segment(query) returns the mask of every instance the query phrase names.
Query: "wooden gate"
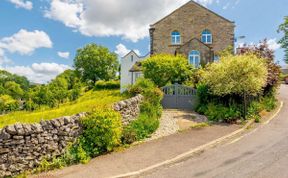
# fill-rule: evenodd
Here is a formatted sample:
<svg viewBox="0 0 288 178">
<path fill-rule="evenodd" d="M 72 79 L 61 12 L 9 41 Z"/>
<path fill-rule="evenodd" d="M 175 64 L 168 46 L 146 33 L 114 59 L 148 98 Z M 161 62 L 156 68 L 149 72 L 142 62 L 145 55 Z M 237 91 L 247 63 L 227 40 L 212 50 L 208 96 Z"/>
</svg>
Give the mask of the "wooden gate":
<svg viewBox="0 0 288 178">
<path fill-rule="evenodd" d="M 163 87 L 162 90 L 164 94 L 163 101 L 162 99 L 162 104 L 164 109 L 187 109 L 194 110 L 197 104 L 197 93 L 195 88 L 190 87 L 177 84 L 173 84 L 175 85 L 167 86 Z"/>
</svg>

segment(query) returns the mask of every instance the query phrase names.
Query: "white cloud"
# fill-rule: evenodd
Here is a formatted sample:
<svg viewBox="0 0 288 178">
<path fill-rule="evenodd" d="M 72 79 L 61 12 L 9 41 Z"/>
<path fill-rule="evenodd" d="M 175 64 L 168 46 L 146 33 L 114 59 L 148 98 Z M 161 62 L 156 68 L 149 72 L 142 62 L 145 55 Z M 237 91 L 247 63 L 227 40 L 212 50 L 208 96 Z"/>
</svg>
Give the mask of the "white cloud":
<svg viewBox="0 0 288 178">
<path fill-rule="evenodd" d="M 11 3 L 16 4 L 14 5 L 18 8 L 23 8 L 29 10 L 31 10 L 33 7 L 33 3 L 31 1 L 19 0 L 9 0 Z"/>
<path fill-rule="evenodd" d="M 119 55 L 121 57 L 122 57 L 129 53 L 131 51 L 127 49 L 125 45 L 121 44 L 119 44 L 116 46 L 116 50 L 115 53 Z"/>
<path fill-rule="evenodd" d="M 52 47 L 52 43 L 49 36 L 45 33 L 46 32 L 36 30 L 30 32 L 24 29 L 21 29 L 20 31 L 10 37 L 6 37 L 1 39 L 0 42 L 0 48 L 8 51 L 12 53 L 18 53 L 22 55 L 28 55 L 33 53 L 35 49 L 40 48 L 50 48 Z"/>
<path fill-rule="evenodd" d="M 73 31 L 78 31 L 82 34 L 88 36 L 104 37 L 107 36 L 119 36 L 132 41 L 135 42 L 148 36 L 149 25 L 154 23 L 161 19 L 190 0 L 147 0 L 143 1 L 129 0 L 57 0 L 51 0 L 50 5 L 44 12 L 44 16 L 51 19 L 61 22 L 67 26 L 73 28 Z M 224 7 L 229 8 L 225 6 L 230 0 L 194 0 L 204 6 L 210 5 L 213 3 L 225 3 Z M 236 4 L 241 0 L 232 0 Z"/>
<path fill-rule="evenodd" d="M 3 69 L 15 74 L 22 76 L 26 76 L 29 80 L 35 83 L 46 83 L 50 81 L 56 77 L 59 74 L 63 72 L 68 69 L 71 69 L 71 67 L 67 65 L 62 64 L 50 63 L 34 63 L 30 66 L 22 66 L 4 67 Z"/>
<path fill-rule="evenodd" d="M 70 54 L 69 52 L 60 52 L 60 51 L 57 53 L 59 57 L 67 59 L 69 58 Z"/>
<path fill-rule="evenodd" d="M 66 26 L 76 28 L 80 27 L 82 23 L 82 18 L 81 20 L 80 16 L 84 9 L 83 8 L 83 4 L 78 1 L 73 0 L 67 1 L 69 0 L 52 0 L 50 5 L 50 9 L 45 11 L 44 16 L 48 18 L 56 20 L 64 23 Z"/>
<path fill-rule="evenodd" d="M 3 64 L 8 64 L 13 62 L 8 58 L 6 56 L 4 50 L 3 51 L 0 47 L 0 66 Z"/>
<path fill-rule="evenodd" d="M 272 39 L 270 39 L 267 41 L 267 45 L 268 44 L 270 49 L 275 51 L 279 49 L 281 46 L 282 45 L 278 44 L 278 42 L 276 38 Z"/>
<path fill-rule="evenodd" d="M 129 53 L 131 50 L 127 49 L 128 48 L 124 45 L 120 43 L 120 45 L 119 43 L 116 47 L 115 53 L 118 54 L 119 57 L 122 57 Z M 134 51 L 137 55 L 141 55 L 139 50 L 135 49 L 134 50 Z"/>
<path fill-rule="evenodd" d="M 67 26 L 79 31 L 81 33 L 88 36 L 120 36 L 135 42 L 148 36 L 149 34 L 148 30 L 150 25 L 159 20 L 188 1 L 189 0 L 147 0 L 143 1 L 127 0 L 56 0 L 52 0 L 49 8 L 45 11 L 44 16 L 61 22 Z"/>
</svg>

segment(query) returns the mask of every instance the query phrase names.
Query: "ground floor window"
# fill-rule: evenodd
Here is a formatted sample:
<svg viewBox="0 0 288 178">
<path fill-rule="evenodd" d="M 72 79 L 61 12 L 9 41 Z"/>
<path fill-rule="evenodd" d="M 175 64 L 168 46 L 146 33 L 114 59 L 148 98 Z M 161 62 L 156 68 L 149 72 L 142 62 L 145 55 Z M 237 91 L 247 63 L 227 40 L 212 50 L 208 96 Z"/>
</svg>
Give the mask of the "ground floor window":
<svg viewBox="0 0 288 178">
<path fill-rule="evenodd" d="M 141 77 L 142 77 L 143 74 L 141 73 L 135 73 L 135 80 L 136 80 Z"/>
<path fill-rule="evenodd" d="M 214 58 L 214 62 L 219 62 L 220 58 L 219 56 L 215 55 Z"/>
<path fill-rule="evenodd" d="M 200 52 L 196 50 L 192 50 L 189 54 L 189 63 L 193 65 L 197 68 L 200 66 L 201 56 L 200 57 Z"/>
</svg>

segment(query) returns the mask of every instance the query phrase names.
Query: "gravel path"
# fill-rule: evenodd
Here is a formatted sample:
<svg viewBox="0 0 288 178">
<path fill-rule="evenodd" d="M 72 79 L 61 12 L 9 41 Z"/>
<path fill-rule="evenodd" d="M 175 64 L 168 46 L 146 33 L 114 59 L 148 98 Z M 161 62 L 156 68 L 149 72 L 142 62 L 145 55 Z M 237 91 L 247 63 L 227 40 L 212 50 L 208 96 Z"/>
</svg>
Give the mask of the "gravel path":
<svg viewBox="0 0 288 178">
<path fill-rule="evenodd" d="M 151 137 L 145 140 L 147 141 L 154 140 L 163 137 L 177 133 L 180 130 L 182 130 L 180 126 L 183 125 L 183 121 L 186 122 L 191 125 L 191 123 L 204 122 L 206 121 L 206 118 L 202 116 L 190 111 L 174 110 L 164 110 L 162 114 L 162 116 L 160 120 L 160 124 L 159 127 L 155 133 L 151 135 Z"/>
<path fill-rule="evenodd" d="M 175 117 L 177 114 L 177 112 L 167 111 L 163 111 L 162 116 L 160 120 L 160 124 L 158 130 L 157 128 L 156 132 L 151 135 L 151 137 L 147 139 L 147 141 L 157 139 L 161 137 L 162 137 L 177 133 L 179 129 L 179 127 L 177 123 L 177 119 L 175 119 Z"/>
</svg>

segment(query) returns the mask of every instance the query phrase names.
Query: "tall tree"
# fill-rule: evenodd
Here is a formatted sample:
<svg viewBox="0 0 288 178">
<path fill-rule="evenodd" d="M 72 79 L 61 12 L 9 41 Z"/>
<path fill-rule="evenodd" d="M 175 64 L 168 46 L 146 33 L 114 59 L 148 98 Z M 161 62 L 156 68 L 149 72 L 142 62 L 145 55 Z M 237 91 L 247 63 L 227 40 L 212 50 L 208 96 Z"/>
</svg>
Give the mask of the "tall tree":
<svg viewBox="0 0 288 178">
<path fill-rule="evenodd" d="M 268 69 L 267 83 L 265 87 L 265 91 L 267 92 L 275 86 L 278 86 L 280 79 L 281 67 L 277 64 L 275 62 L 275 57 L 274 52 L 271 48 L 270 50 L 267 40 L 267 39 L 262 40 L 264 41 L 260 41 L 260 43 L 255 45 L 245 45 L 237 50 L 237 54 L 240 55 L 249 54 L 253 54 L 261 58 L 265 59 Z"/>
<path fill-rule="evenodd" d="M 278 42 L 280 43 L 282 48 L 284 49 L 285 53 L 285 58 L 284 58 L 286 63 L 288 63 L 288 16 L 284 17 L 284 23 L 279 26 L 278 33 L 282 32 L 284 33 L 284 37 Z"/>
<path fill-rule="evenodd" d="M 117 74 L 119 64 L 117 59 L 117 55 L 114 53 L 110 52 L 108 48 L 94 44 L 89 44 L 82 48 L 77 50 L 77 52 L 76 56 L 74 60 L 74 64 L 76 71 L 80 74 L 81 78 L 84 81 L 88 82 L 92 82 L 94 83 L 99 80 L 105 80 L 107 81 L 116 77 L 116 72 Z"/>
</svg>

